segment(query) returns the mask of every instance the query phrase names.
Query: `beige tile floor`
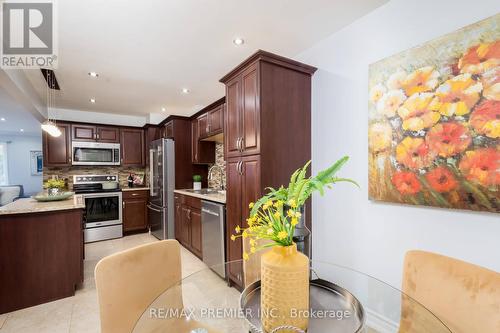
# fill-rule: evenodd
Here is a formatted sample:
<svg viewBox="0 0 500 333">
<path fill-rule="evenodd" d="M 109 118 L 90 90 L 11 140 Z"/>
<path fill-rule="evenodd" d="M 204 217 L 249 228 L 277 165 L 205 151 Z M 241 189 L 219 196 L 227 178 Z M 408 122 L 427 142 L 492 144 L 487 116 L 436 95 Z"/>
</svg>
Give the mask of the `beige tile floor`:
<svg viewBox="0 0 500 333">
<path fill-rule="evenodd" d="M 84 283 L 76 292 L 75 296 L 36 306 L 0 315 L 0 333 L 50 333 L 68 333 L 99 332 L 99 314 L 94 277 L 94 268 L 98 261 L 106 256 L 136 246 L 157 241 L 153 236 L 145 233 L 112 240 L 89 244 L 85 245 L 86 255 L 84 266 Z M 202 261 L 182 247 L 181 254 L 183 277 L 206 268 Z"/>
</svg>

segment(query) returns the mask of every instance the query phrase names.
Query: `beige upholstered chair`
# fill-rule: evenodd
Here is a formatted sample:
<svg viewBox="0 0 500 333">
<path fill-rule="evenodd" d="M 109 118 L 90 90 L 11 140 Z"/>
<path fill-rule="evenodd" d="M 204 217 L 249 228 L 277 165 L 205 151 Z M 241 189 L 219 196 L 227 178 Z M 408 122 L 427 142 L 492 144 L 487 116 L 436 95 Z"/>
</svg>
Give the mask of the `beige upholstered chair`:
<svg viewBox="0 0 500 333">
<path fill-rule="evenodd" d="M 432 253 L 420 251 L 411 251 L 406 254 L 404 267 L 403 290 L 407 295 L 421 303 L 442 320 L 453 333 L 487 333 L 500 332 L 500 274 L 496 272 L 471 264 L 448 257 Z M 401 326 L 400 332 L 409 333 L 417 332 L 412 328 L 412 323 L 418 322 L 420 326 L 425 326 L 426 315 L 416 309 L 408 299 L 403 298 Z M 429 332 L 435 332 L 430 325 Z"/>
<path fill-rule="evenodd" d="M 172 287 L 173 291 L 168 293 L 168 308 L 183 309 L 182 292 L 178 284 L 181 280 L 180 244 L 174 240 L 166 240 L 140 246 L 103 258 L 97 265 L 95 269 L 95 277 L 100 310 L 101 333 L 123 333 L 132 332 L 137 321 L 152 302 L 167 289 Z M 189 321 L 174 318 L 177 333 L 188 332 L 195 327 L 206 327 L 197 323 L 193 320 Z M 175 324 L 157 321 L 157 328 L 152 328 L 147 331 L 163 331 L 159 328 L 167 323 L 169 328 Z"/>
</svg>

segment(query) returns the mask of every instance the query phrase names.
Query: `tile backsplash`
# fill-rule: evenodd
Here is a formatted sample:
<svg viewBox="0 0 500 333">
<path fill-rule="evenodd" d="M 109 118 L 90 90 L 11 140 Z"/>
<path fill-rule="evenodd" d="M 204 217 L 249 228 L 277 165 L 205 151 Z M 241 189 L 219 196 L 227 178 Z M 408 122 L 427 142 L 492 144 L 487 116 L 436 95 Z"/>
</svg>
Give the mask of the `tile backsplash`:
<svg viewBox="0 0 500 333">
<path fill-rule="evenodd" d="M 77 167 L 43 167 L 43 178 L 44 182 L 54 176 L 60 178 L 67 179 L 69 189 L 72 189 L 73 183 L 73 175 L 97 175 L 118 174 L 121 188 L 128 186 L 127 179 L 130 173 L 137 174 L 144 174 L 144 184 L 146 187 L 148 183 L 147 178 L 147 173 L 145 168 L 135 168 L 118 166 L 112 167 Z"/>
<path fill-rule="evenodd" d="M 222 184 L 222 180 L 224 179 L 224 184 L 226 184 L 226 173 L 224 155 L 224 147 L 223 143 L 216 143 L 215 155 L 215 164 L 221 167 L 223 171 L 222 175 L 222 179 L 219 172 L 217 171 L 214 172 L 214 179 L 209 181 L 208 184 L 209 188 L 220 188 Z M 210 168 L 213 164 L 209 166 Z"/>
</svg>

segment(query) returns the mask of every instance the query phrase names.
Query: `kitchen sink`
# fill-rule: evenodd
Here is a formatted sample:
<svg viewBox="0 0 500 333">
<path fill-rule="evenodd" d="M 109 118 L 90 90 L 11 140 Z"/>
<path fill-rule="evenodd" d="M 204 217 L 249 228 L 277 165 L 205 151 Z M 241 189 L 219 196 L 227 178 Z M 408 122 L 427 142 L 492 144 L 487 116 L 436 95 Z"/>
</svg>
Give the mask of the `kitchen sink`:
<svg viewBox="0 0 500 333">
<path fill-rule="evenodd" d="M 205 195 L 216 194 L 226 194 L 226 190 L 214 189 L 205 188 L 205 189 L 196 190 L 192 189 L 186 189 L 185 191 L 193 193 Z"/>
</svg>

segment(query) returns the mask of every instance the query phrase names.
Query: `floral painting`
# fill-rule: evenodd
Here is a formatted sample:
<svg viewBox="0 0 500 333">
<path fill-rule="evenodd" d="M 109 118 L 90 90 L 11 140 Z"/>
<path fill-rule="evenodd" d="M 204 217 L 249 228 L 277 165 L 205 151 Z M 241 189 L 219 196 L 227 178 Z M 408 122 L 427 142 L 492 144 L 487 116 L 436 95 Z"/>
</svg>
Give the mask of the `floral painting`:
<svg viewBox="0 0 500 333">
<path fill-rule="evenodd" d="M 370 66 L 369 85 L 369 199 L 391 202 L 500 213 L 500 13 L 492 17 L 412 49 L 380 61 Z"/>
</svg>

